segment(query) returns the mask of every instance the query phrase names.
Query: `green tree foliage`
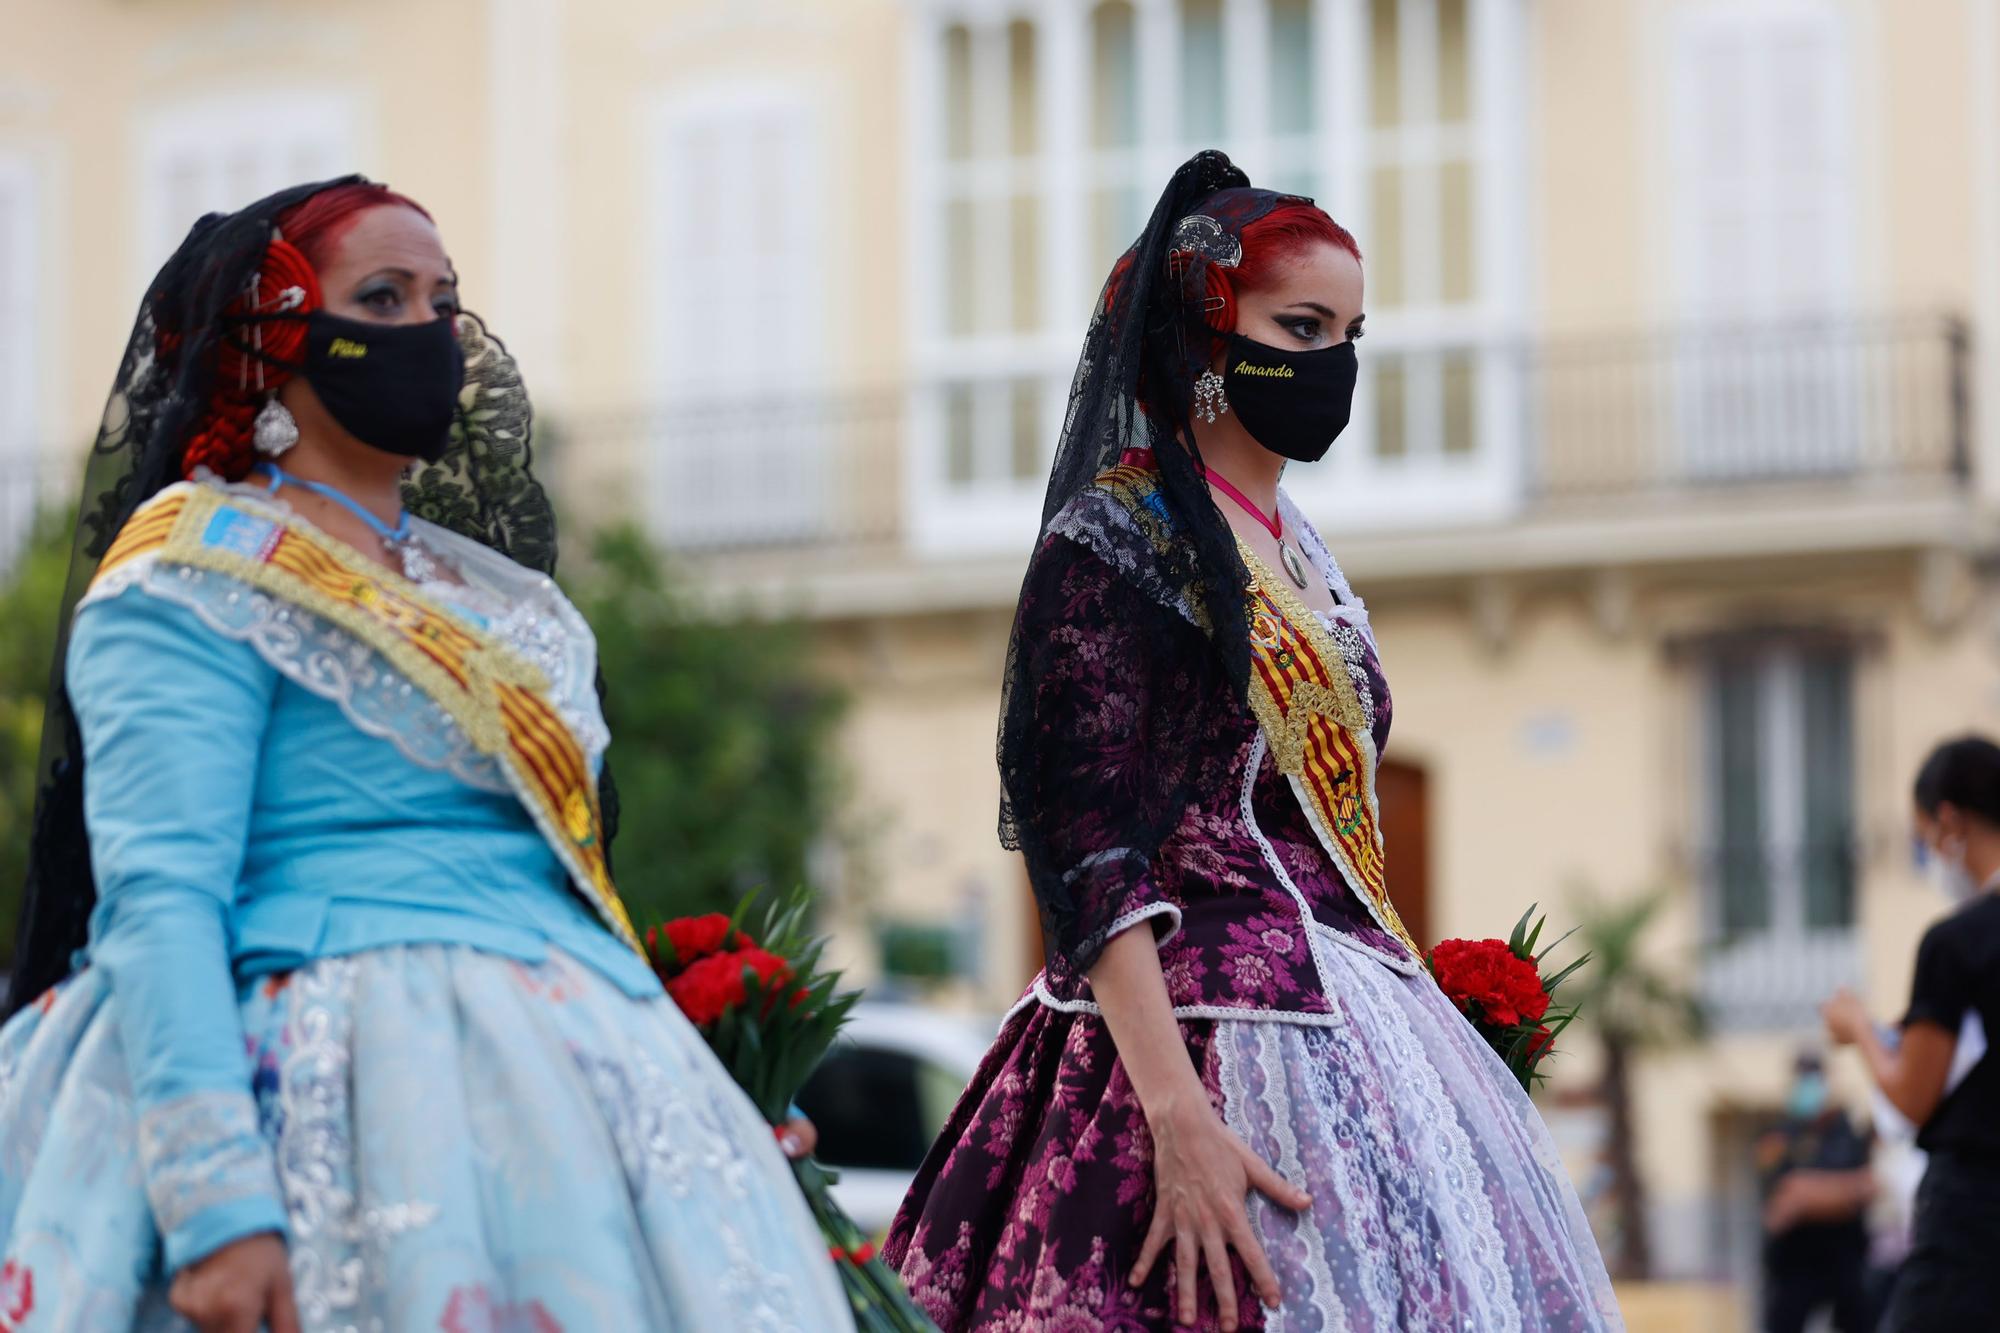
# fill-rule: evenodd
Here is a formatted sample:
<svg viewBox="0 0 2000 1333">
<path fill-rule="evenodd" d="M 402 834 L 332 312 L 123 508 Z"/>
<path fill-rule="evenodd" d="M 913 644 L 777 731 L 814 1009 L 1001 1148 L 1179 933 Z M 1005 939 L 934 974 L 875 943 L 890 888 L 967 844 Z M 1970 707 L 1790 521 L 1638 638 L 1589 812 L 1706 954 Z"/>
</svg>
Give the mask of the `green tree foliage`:
<svg viewBox="0 0 2000 1333">
<path fill-rule="evenodd" d="M 11 962 L 31 828 L 41 727 L 69 553 L 67 523 L 47 515 L 34 528 L 27 546 L 19 553 L 0 588 L 0 968 Z"/>
<path fill-rule="evenodd" d="M 839 695 L 807 673 L 807 635 L 796 625 L 713 618 L 690 607 L 638 532 L 628 527 L 606 532 L 593 545 L 591 567 L 577 578 L 571 590 L 596 633 L 609 692 L 608 718 L 614 737 L 609 759 L 620 797 L 621 823 L 613 851 L 617 883 L 637 921 L 732 908 L 742 893 L 762 887 L 781 891 L 808 881 L 808 856 L 827 830 L 837 802 L 837 775 L 832 755 L 833 732 L 843 708 Z"/>
</svg>

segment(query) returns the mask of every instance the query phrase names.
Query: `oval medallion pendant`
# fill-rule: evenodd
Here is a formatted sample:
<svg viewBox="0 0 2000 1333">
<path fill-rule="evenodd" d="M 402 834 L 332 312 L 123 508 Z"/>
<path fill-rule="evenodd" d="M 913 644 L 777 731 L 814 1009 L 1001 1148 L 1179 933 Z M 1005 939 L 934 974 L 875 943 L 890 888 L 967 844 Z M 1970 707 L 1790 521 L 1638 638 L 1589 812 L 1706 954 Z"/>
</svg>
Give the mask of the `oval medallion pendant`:
<svg viewBox="0 0 2000 1333">
<path fill-rule="evenodd" d="M 1281 542 L 1279 548 L 1282 562 L 1291 581 L 1301 590 L 1307 589 L 1309 585 L 1308 575 L 1302 558 L 1291 544 Z"/>
</svg>

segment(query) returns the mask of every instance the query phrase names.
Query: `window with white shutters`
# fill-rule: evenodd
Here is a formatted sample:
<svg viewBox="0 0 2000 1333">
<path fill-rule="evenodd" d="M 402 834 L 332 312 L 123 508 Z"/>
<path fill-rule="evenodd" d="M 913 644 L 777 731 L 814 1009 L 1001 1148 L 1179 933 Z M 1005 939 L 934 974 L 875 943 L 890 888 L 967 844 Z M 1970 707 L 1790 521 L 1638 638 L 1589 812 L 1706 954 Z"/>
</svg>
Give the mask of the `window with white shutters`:
<svg viewBox="0 0 2000 1333">
<path fill-rule="evenodd" d="M 809 540 L 825 518 L 828 412 L 816 396 L 825 366 L 825 269 L 836 260 L 819 229 L 824 195 L 818 185 L 817 117 L 811 95 L 794 88 L 732 85 L 677 97 L 657 110 L 652 129 L 650 227 L 656 257 L 652 309 L 660 332 L 653 374 L 663 409 L 649 428 L 647 462 L 655 536 L 672 546 L 697 547 Z M 730 201 L 726 209 L 703 204 L 716 198 Z"/>
<path fill-rule="evenodd" d="M 1839 7 L 1824 0 L 1775 0 L 1767 4 L 1709 3 L 1681 13 L 1672 52 L 1673 254 L 1678 303 L 1696 342 L 1681 359 L 1677 423 L 1692 474 L 1718 481 L 1839 469 L 1852 461 L 1860 440 L 1853 369 L 1841 362 L 1842 322 L 1851 315 L 1853 289 L 1854 133 L 1846 24 Z"/>
<path fill-rule="evenodd" d="M 907 434 L 907 520 L 919 548 L 1019 547 L 1030 535 L 1081 334 L 1113 261 L 1136 236 L 1170 171 L 1198 148 L 1223 147 L 1262 185 L 1310 195 L 1356 232 L 1368 257 L 1370 330 L 1355 424 L 1326 463 L 1297 471 L 1287 485 L 1315 516 L 1344 526 L 1490 515 L 1513 504 L 1518 488 L 1519 375 L 1509 349 L 1519 311 L 1518 98 L 1521 0 L 928 0 L 913 42 L 913 333 L 920 363 Z"/>
<path fill-rule="evenodd" d="M 1701 692 L 1706 716 L 1698 810 L 1706 928 L 1705 977 L 1710 999 L 1727 1022 L 1748 1025 L 1779 1025 L 1811 1016 L 1811 1005 L 1854 976 L 1857 899 L 1853 650 L 1849 644 L 1823 637 L 1774 634 L 1724 641 L 1712 649 L 1703 665 Z"/>
<path fill-rule="evenodd" d="M 206 212 L 235 210 L 281 188 L 362 170 L 357 101 L 344 94 L 301 91 L 245 94 L 176 105 L 147 113 L 139 137 L 138 267 L 143 285 L 176 248 L 194 222 Z"/>
</svg>

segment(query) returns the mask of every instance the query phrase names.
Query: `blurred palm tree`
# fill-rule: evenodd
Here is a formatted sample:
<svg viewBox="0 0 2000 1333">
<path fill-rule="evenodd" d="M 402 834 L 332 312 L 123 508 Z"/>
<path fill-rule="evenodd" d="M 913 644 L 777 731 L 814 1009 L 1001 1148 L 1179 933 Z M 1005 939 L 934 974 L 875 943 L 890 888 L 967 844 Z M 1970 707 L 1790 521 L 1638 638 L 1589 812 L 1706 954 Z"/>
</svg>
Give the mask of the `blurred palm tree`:
<svg viewBox="0 0 2000 1333">
<path fill-rule="evenodd" d="M 1613 1199 L 1615 1233 L 1608 1260 L 1615 1277 L 1641 1279 L 1650 1275 L 1652 1260 L 1645 1181 L 1639 1168 L 1633 1112 L 1632 1067 L 1637 1053 L 1673 1046 L 1696 1038 L 1706 1026 L 1699 1002 L 1682 980 L 1685 972 L 1666 966 L 1646 951 L 1646 939 L 1670 895 L 1660 889 L 1628 899 L 1609 902 L 1587 893 L 1578 897 L 1575 942 L 1592 960 L 1564 985 L 1564 1000 L 1579 1007 L 1582 1022 L 1594 1029 L 1604 1050 L 1600 1089 L 1609 1121 L 1606 1153 Z"/>
</svg>

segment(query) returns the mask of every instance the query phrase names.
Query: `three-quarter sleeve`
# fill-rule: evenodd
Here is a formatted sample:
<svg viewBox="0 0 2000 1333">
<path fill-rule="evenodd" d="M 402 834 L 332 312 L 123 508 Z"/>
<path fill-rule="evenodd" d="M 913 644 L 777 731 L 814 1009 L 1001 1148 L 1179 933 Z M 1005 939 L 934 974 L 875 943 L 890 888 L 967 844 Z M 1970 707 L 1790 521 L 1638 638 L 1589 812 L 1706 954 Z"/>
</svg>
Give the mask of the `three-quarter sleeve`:
<svg viewBox="0 0 2000 1333">
<path fill-rule="evenodd" d="M 1018 835 L 1049 933 L 1051 977 L 1085 974 L 1113 936 L 1145 920 L 1164 938 L 1178 928 L 1182 908 L 1154 866 L 1159 847 L 1186 808 L 1185 774 L 1193 744 L 1186 721 L 1200 713 L 1194 667 L 1209 655 L 1197 629 L 1155 602 L 1089 547 L 1056 535 L 1038 552 L 1024 587 L 1016 628 L 1017 688 L 1032 691 L 1021 771 L 1011 775 L 1010 800 L 1019 823 Z"/>
<path fill-rule="evenodd" d="M 246 846 L 260 750 L 278 675 L 252 649 L 209 630 L 190 609 L 131 590 L 79 612 L 68 658 L 67 684 L 86 752 L 85 808 L 98 901 L 90 926 L 89 963 L 107 978 L 136 1101 L 141 1162 L 170 1273 L 244 1235 L 284 1230 L 285 1216 L 270 1147 L 260 1133 L 230 956 L 230 914 Z"/>
</svg>

